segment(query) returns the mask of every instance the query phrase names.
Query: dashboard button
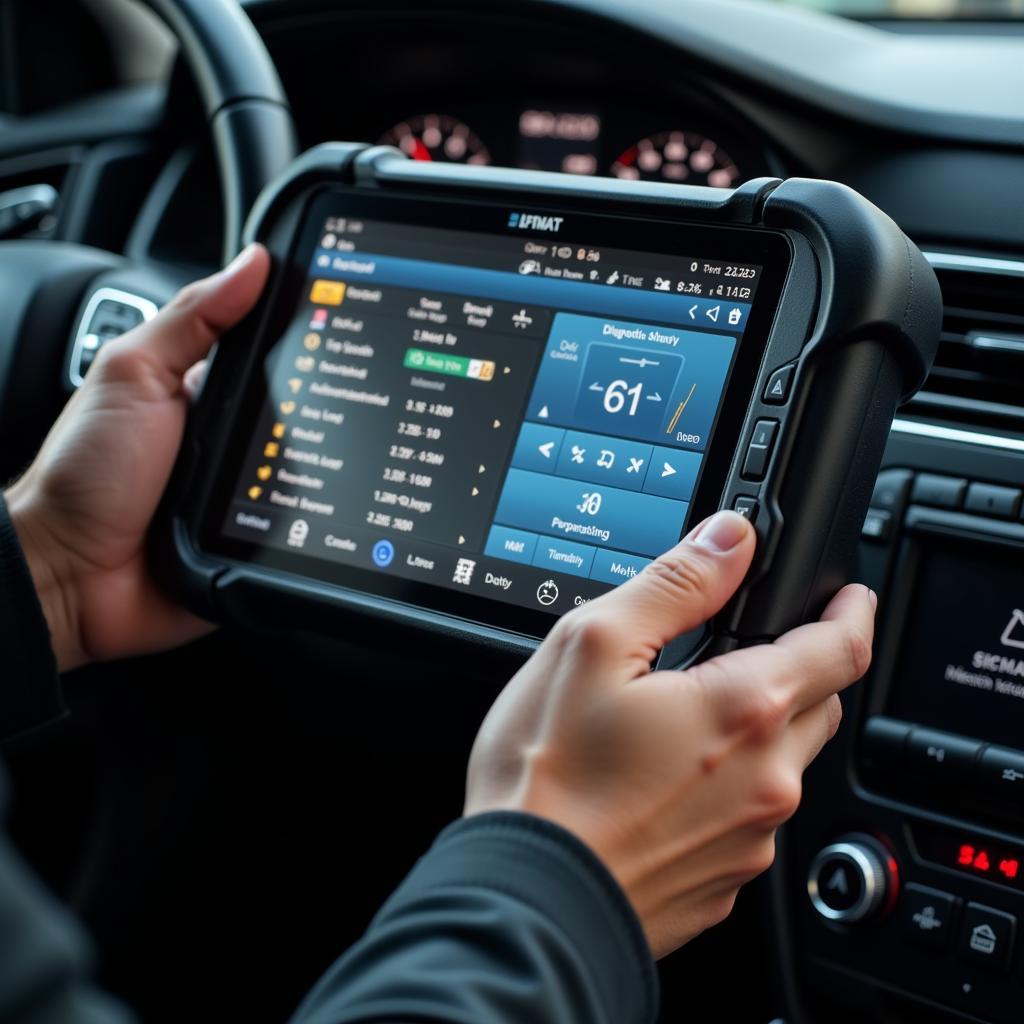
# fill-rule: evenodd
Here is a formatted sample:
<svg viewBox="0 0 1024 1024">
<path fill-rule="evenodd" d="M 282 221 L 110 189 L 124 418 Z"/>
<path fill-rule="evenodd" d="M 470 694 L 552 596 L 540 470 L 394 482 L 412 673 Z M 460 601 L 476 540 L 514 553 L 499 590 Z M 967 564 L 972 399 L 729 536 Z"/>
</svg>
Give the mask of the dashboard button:
<svg viewBox="0 0 1024 1024">
<path fill-rule="evenodd" d="M 1024 753 L 999 747 L 989 746 L 983 752 L 977 767 L 979 781 L 993 794 L 1024 805 Z"/>
<path fill-rule="evenodd" d="M 959 955 L 964 959 L 1004 973 L 1009 970 L 1016 930 L 1016 917 L 1001 911 L 973 902 L 967 904 L 960 930 Z"/>
<path fill-rule="evenodd" d="M 965 479 L 929 474 L 919 474 L 914 481 L 911 496 L 912 502 L 948 509 L 956 509 L 961 508 L 968 483 Z"/>
<path fill-rule="evenodd" d="M 969 780 L 974 768 L 974 763 L 981 746 L 978 742 L 930 729 L 914 727 L 911 731 L 908 743 L 909 764 L 912 768 L 936 778 L 940 778 L 952 783 L 962 783 Z"/>
<path fill-rule="evenodd" d="M 871 508 L 883 510 L 893 513 L 899 510 L 904 501 L 910 485 L 912 474 L 909 470 L 899 469 L 888 469 L 878 473 L 870 502 Z"/>
<path fill-rule="evenodd" d="M 739 496 L 735 499 L 732 510 L 752 521 L 756 518 L 759 506 L 758 499 L 748 496 Z"/>
<path fill-rule="evenodd" d="M 970 512 L 1005 518 L 1015 518 L 1021 507 L 1022 493 L 1020 489 L 972 482 L 968 487 L 965 502 L 965 509 Z"/>
<path fill-rule="evenodd" d="M 886 511 L 872 508 L 868 510 L 862 527 L 861 536 L 866 539 L 884 542 L 888 541 L 892 531 L 892 515 Z"/>
<path fill-rule="evenodd" d="M 767 383 L 763 395 L 763 401 L 767 404 L 785 404 L 788 400 L 795 368 L 794 363 L 774 370 Z"/>
<path fill-rule="evenodd" d="M 842 923 L 851 924 L 867 919 L 883 909 L 895 880 L 895 867 L 887 851 L 876 839 L 866 834 L 855 833 L 843 837 L 821 850 L 814 859 L 809 870 L 807 891 L 815 910 L 825 919 Z"/>
<path fill-rule="evenodd" d="M 900 916 L 904 933 L 911 942 L 922 947 L 939 951 L 944 950 L 948 945 L 958 901 L 953 895 L 913 883 L 905 886 L 900 901 Z"/>
<path fill-rule="evenodd" d="M 907 723 L 881 716 L 873 716 L 866 723 L 863 736 L 863 749 L 866 756 L 874 763 L 891 767 L 901 766 L 905 763 L 907 742 L 912 727 Z"/>
<path fill-rule="evenodd" d="M 757 481 L 763 480 L 773 449 L 779 425 L 778 420 L 763 419 L 756 422 L 748 446 L 742 472 L 744 478 Z"/>
</svg>

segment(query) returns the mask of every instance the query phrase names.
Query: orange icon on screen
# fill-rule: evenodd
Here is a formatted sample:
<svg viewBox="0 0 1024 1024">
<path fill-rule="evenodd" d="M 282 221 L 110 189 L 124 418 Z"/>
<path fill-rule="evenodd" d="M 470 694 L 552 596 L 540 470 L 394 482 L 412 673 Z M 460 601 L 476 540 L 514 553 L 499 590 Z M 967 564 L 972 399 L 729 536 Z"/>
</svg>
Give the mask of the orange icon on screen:
<svg viewBox="0 0 1024 1024">
<path fill-rule="evenodd" d="M 278 456 L 280 448 L 276 442 L 269 442 L 265 445 L 264 452 L 264 456 L 268 458 L 273 458 Z"/>
<path fill-rule="evenodd" d="M 311 352 L 315 351 L 320 347 L 321 341 L 320 335 L 313 333 L 308 333 L 304 339 L 304 345 L 307 350 Z"/>
<path fill-rule="evenodd" d="M 301 390 L 303 381 L 299 378 L 292 378 L 288 380 L 288 385 L 293 393 L 297 393 Z"/>
<path fill-rule="evenodd" d="M 248 495 L 250 499 L 254 501 L 258 500 L 262 493 L 262 488 L 258 486 L 253 486 L 248 489 Z"/>
<path fill-rule="evenodd" d="M 342 303 L 345 292 L 345 284 L 341 282 L 330 281 L 321 279 L 314 282 L 310 296 L 310 301 L 316 305 L 329 306 L 337 306 Z"/>
<path fill-rule="evenodd" d="M 271 433 L 274 438 L 279 439 L 284 437 L 286 430 L 285 424 L 278 422 L 273 425 Z"/>
<path fill-rule="evenodd" d="M 258 468 L 256 475 L 260 481 L 266 481 L 272 476 L 272 469 L 269 465 L 265 465 Z"/>
<path fill-rule="evenodd" d="M 296 369 L 304 373 L 310 372 L 314 369 L 315 361 L 312 356 L 300 356 L 296 358 L 295 363 Z"/>
<path fill-rule="evenodd" d="M 279 409 L 284 416 L 288 416 L 292 414 L 296 407 L 296 402 L 289 400 L 280 403 Z"/>
</svg>

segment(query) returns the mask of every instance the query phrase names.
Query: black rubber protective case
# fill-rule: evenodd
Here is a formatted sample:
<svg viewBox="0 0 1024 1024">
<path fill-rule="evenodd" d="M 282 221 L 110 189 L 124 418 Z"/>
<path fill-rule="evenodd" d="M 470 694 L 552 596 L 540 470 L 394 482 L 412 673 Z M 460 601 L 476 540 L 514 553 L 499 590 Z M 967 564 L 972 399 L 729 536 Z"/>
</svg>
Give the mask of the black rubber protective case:
<svg viewBox="0 0 1024 1024">
<path fill-rule="evenodd" d="M 758 549 L 754 565 L 740 593 L 708 627 L 667 647 L 658 663 L 677 667 L 714 653 L 766 640 L 817 616 L 846 579 L 895 410 L 922 385 L 938 345 L 942 300 L 933 270 L 895 223 L 868 201 L 842 184 L 808 179 L 756 179 L 731 190 L 572 177 L 542 172 L 414 163 L 392 148 L 336 143 L 312 148 L 259 197 L 248 221 L 245 240 L 267 244 L 276 262 L 272 279 L 257 309 L 218 345 L 152 538 L 153 566 L 164 584 L 204 618 L 262 629 L 299 628 L 330 636 L 369 637 L 395 644 L 395 628 L 419 630 L 417 640 L 458 639 L 499 655 L 526 656 L 538 645 L 535 638 L 364 593 L 231 560 L 202 550 L 197 537 L 213 482 L 218 474 L 246 363 L 273 304 L 309 198 L 327 185 L 347 184 L 384 193 L 474 198 L 622 216 L 631 214 L 702 225 L 739 225 L 785 233 L 792 248 L 792 261 L 719 506 L 730 509 L 740 495 L 757 499 Z M 742 479 L 742 462 L 757 419 L 777 419 L 780 425 L 765 480 L 754 484 Z M 784 406 L 762 402 L 770 374 L 790 363 L 795 367 L 790 396 Z"/>
</svg>

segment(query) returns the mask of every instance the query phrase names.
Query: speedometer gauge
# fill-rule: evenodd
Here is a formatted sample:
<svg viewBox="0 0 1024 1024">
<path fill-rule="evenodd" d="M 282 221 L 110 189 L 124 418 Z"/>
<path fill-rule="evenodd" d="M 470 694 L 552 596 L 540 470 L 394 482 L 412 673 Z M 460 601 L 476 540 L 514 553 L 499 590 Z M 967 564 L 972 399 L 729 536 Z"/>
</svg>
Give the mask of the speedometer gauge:
<svg viewBox="0 0 1024 1024">
<path fill-rule="evenodd" d="M 612 175 L 620 178 L 636 180 L 655 180 L 730 188 L 740 180 L 740 171 L 730 156 L 717 143 L 706 137 L 693 132 L 669 131 L 644 138 L 621 154 L 611 168 Z"/>
<path fill-rule="evenodd" d="M 490 153 L 475 133 L 465 124 L 450 116 L 435 114 L 426 114 L 410 118 L 394 126 L 378 140 L 379 144 L 396 146 L 414 160 L 486 165 L 491 163 Z"/>
</svg>

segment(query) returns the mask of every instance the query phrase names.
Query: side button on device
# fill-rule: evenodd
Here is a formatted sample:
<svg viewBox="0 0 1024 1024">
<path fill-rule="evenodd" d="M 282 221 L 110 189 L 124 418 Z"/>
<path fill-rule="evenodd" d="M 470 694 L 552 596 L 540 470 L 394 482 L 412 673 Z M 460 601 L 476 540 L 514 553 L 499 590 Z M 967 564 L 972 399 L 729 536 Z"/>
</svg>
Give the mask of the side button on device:
<svg viewBox="0 0 1024 1024">
<path fill-rule="evenodd" d="M 922 947 L 939 951 L 946 949 L 948 945 L 958 901 L 953 895 L 916 884 L 907 884 L 900 898 L 900 917 L 904 933 L 911 942 Z"/>
<path fill-rule="evenodd" d="M 766 385 L 763 396 L 763 401 L 767 404 L 781 405 L 786 403 L 789 398 L 793 376 L 795 371 L 795 364 L 790 364 L 773 371 Z"/>
<path fill-rule="evenodd" d="M 753 521 L 756 517 L 759 505 L 758 499 L 748 496 L 738 496 L 735 500 L 733 506 L 733 510 L 749 520 Z"/>
<path fill-rule="evenodd" d="M 1012 955 L 1016 926 L 1016 918 L 1004 912 L 973 902 L 967 904 L 960 931 L 959 954 L 964 959 L 1004 973 L 1008 971 Z"/>
<path fill-rule="evenodd" d="M 773 449 L 779 425 L 777 420 L 764 419 L 756 421 L 751 437 L 746 454 L 742 472 L 744 478 L 757 481 L 763 480 Z"/>
</svg>

